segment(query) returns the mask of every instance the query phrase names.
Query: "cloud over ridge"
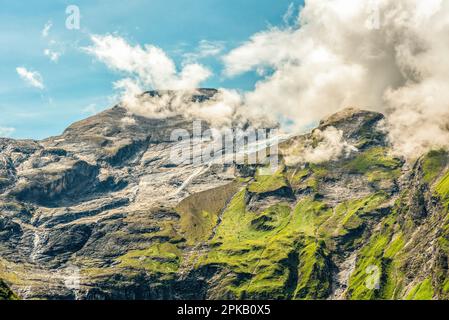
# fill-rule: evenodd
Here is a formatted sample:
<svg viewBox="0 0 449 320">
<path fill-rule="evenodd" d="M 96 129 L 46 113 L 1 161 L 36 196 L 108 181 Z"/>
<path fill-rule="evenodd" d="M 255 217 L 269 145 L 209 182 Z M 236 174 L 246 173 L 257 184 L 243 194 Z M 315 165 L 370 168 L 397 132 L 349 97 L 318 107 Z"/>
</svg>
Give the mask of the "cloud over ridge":
<svg viewBox="0 0 449 320">
<path fill-rule="evenodd" d="M 445 40 L 449 30 L 449 2 L 440 0 L 421 1 L 417 0 L 307 0 L 293 24 L 294 8 L 290 6 L 284 18 L 285 26 L 273 27 L 255 34 L 240 46 L 232 50 L 222 57 L 225 76 L 232 77 L 250 71 L 256 71 L 264 77 L 257 82 L 254 90 L 242 94 L 227 91 L 223 95 L 226 99 L 214 101 L 213 111 L 188 103 L 182 108 L 182 98 L 173 100 L 169 107 L 162 107 L 162 100 L 142 102 L 135 99 L 140 93 L 149 89 L 164 90 L 194 90 L 212 75 L 210 69 L 195 61 L 202 55 L 215 57 L 224 50 L 219 43 L 205 43 L 178 68 L 173 61 L 162 49 L 152 45 L 132 45 L 117 35 L 95 35 L 91 36 L 92 44 L 84 50 L 104 63 L 111 69 L 123 73 L 125 77 L 114 84 L 116 88 L 123 91 L 125 104 L 134 112 L 164 115 L 176 112 L 213 117 L 227 123 L 237 118 L 261 119 L 268 116 L 274 121 L 293 123 L 292 127 L 299 132 L 304 132 L 323 118 L 344 108 L 351 106 L 382 112 L 387 116 L 386 127 L 397 152 L 413 158 L 432 148 L 449 147 L 449 63 L 445 62 L 449 52 L 449 42 Z"/>
<path fill-rule="evenodd" d="M 413 156 L 431 148 L 449 147 L 449 63 L 445 62 L 449 52 L 449 43 L 446 39 L 449 29 L 449 5 L 448 1 L 390 0 L 367 1 L 351 0 L 306 0 L 295 27 L 272 28 L 254 35 L 245 43 L 224 57 L 225 73 L 230 76 L 262 68 L 271 68 L 273 72 L 257 84 L 255 90 L 246 94 L 244 103 L 252 110 L 261 110 L 267 114 L 275 112 L 284 117 L 294 120 L 296 128 L 304 128 L 324 117 L 345 107 L 356 106 L 387 113 L 391 139 L 400 153 Z"/>
</svg>

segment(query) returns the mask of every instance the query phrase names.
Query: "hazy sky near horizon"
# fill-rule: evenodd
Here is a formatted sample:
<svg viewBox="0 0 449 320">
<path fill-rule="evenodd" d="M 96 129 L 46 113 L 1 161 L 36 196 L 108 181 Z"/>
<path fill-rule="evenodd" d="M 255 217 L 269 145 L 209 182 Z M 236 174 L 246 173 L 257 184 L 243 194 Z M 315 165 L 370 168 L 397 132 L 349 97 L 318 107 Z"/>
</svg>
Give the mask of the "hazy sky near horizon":
<svg viewBox="0 0 449 320">
<path fill-rule="evenodd" d="M 179 69 L 193 55 L 197 61 L 211 70 L 213 75 L 204 82 L 202 86 L 213 87 L 234 88 L 240 90 L 252 90 L 260 76 L 252 71 L 231 78 L 223 73 L 222 56 L 246 41 L 254 34 L 273 26 L 286 26 L 285 15 L 291 5 L 295 12 L 291 15 L 296 17 L 303 0 L 171 0 L 90 1 L 86 0 L 70 1 L 59 0 L 25 1 L 0 0 L 0 125 L 0 136 L 40 139 L 59 134 L 70 124 L 115 104 L 118 98 L 112 84 L 123 76 L 118 72 L 114 72 L 82 49 L 92 44 L 91 36 L 111 34 L 122 38 L 132 45 L 153 45 L 162 49 L 176 64 Z M 75 4 L 81 12 L 80 29 L 70 30 L 66 28 L 66 7 Z M 201 55 L 205 50 L 208 54 Z"/>
</svg>

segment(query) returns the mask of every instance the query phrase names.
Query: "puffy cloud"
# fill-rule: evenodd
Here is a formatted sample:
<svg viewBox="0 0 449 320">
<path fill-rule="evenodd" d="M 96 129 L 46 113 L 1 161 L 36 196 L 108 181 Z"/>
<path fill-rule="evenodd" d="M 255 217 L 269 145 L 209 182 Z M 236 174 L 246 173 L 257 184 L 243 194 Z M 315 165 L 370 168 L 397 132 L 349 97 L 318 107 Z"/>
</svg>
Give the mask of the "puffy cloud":
<svg viewBox="0 0 449 320">
<path fill-rule="evenodd" d="M 282 28 L 272 28 L 254 35 L 246 43 L 230 52 L 224 59 L 226 75 L 232 76 L 251 70 L 259 71 L 267 68 L 271 70 L 256 86 L 255 90 L 246 94 L 244 100 L 245 105 L 249 110 L 294 120 L 296 128 L 304 130 L 325 116 L 348 106 L 357 106 L 386 113 L 390 137 L 397 150 L 412 158 L 431 148 L 449 147 L 449 63 L 446 58 L 449 54 L 449 43 L 446 39 L 449 31 L 449 2 L 440 0 L 369 0 L 306 0 L 295 25 Z"/>
<path fill-rule="evenodd" d="M 153 118 L 163 118 L 178 115 L 182 115 L 188 118 L 205 120 L 218 126 L 227 126 L 248 118 L 239 112 L 242 103 L 240 94 L 231 90 L 221 90 L 210 99 L 204 102 L 193 101 L 192 96 L 200 86 L 211 74 L 210 70 L 194 61 L 200 58 L 219 54 L 223 48 L 221 43 L 201 41 L 197 52 L 189 56 L 185 56 L 186 60 L 179 72 L 173 60 L 169 58 L 163 50 L 151 45 L 140 46 L 140 45 L 133 46 L 120 37 L 109 35 L 101 36 L 95 34 L 92 38 L 93 45 L 83 49 L 107 65 L 110 69 L 124 73 L 128 76 L 113 83 L 115 88 L 120 92 L 120 100 L 122 105 L 127 108 L 130 113 Z M 150 89 L 158 90 L 161 94 L 154 96 L 141 94 Z"/>
<path fill-rule="evenodd" d="M 313 135 L 316 140 L 319 141 L 316 147 L 308 146 L 307 147 L 303 155 L 304 162 L 319 163 L 338 159 L 341 156 L 349 156 L 353 152 L 358 152 L 357 148 L 353 146 L 344 140 L 342 131 L 337 129 L 333 127 L 329 127 L 322 131 L 318 129 L 313 132 Z"/>
<path fill-rule="evenodd" d="M 233 125 L 242 125 L 249 117 L 240 113 L 242 109 L 242 104 L 241 95 L 235 91 L 222 89 L 208 100 L 200 102 L 192 100 L 192 95 L 197 94 L 197 90 L 160 91 L 160 94 L 154 96 L 146 94 L 142 96 L 143 89 L 132 79 L 126 78 L 115 83 L 116 89 L 122 90 L 121 99 L 122 105 L 126 107 L 129 112 L 133 114 L 153 118 L 164 118 L 182 115 L 188 119 L 199 119 L 204 120 L 217 127 L 225 127 Z"/>
<path fill-rule="evenodd" d="M 290 6 L 285 17 L 286 26 L 274 28 L 255 34 L 246 42 L 223 57 L 226 75 L 230 77 L 253 70 L 265 77 L 256 84 L 255 90 L 240 95 L 235 92 L 227 92 L 200 106 L 189 101 L 188 94 L 210 76 L 210 70 L 195 62 L 202 57 L 220 54 L 220 48 L 205 42 L 193 54 L 184 56 L 185 62 L 180 71 L 164 51 L 152 45 L 132 46 L 119 36 L 92 36 L 93 45 L 85 49 L 111 68 L 128 75 L 114 85 L 124 92 L 124 104 L 133 112 L 155 116 L 164 116 L 176 114 L 199 115 L 228 123 L 249 118 L 256 122 L 266 117 L 284 120 L 298 131 L 305 131 L 326 116 L 351 105 L 382 112 L 387 115 L 386 127 L 397 152 L 413 158 L 431 148 L 449 147 L 449 62 L 445 61 L 449 53 L 449 44 L 446 40 L 449 29 L 449 2 L 438 0 L 306 0 L 294 25 L 290 24 L 294 8 Z M 139 94 L 149 88 L 180 90 L 178 96 L 148 97 L 143 104 Z"/>
<path fill-rule="evenodd" d="M 93 43 L 91 46 L 84 48 L 86 52 L 91 54 L 104 63 L 111 69 L 126 73 L 137 80 L 136 84 L 155 89 L 162 90 L 178 90 L 198 88 L 199 84 L 211 76 L 211 71 L 198 63 L 185 64 L 179 73 L 173 60 L 169 58 L 163 50 L 155 46 L 151 45 L 140 46 L 140 45 L 133 46 L 126 42 L 123 38 L 112 35 L 93 35 L 91 39 Z"/>
<path fill-rule="evenodd" d="M 293 60 L 294 57 L 292 49 L 288 43 L 291 39 L 292 30 L 285 30 L 277 28 L 272 28 L 267 32 L 263 32 L 256 34 L 245 44 L 233 50 L 223 58 L 225 65 L 225 74 L 228 76 L 234 76 L 249 71 L 258 67 L 266 67 L 264 66 L 275 67 L 281 65 L 283 61 Z"/>
<path fill-rule="evenodd" d="M 126 126 L 131 126 L 136 124 L 137 123 L 135 119 L 131 117 L 125 117 L 121 119 L 121 122 Z"/>
<path fill-rule="evenodd" d="M 25 68 L 23 67 L 18 67 L 17 66 L 16 71 L 21 78 L 26 82 L 32 86 L 39 89 L 44 89 L 45 87 L 43 83 L 43 79 L 41 75 L 36 71 L 29 71 Z"/>
<path fill-rule="evenodd" d="M 302 141 L 295 143 L 284 152 L 286 163 L 290 165 L 301 163 L 321 163 L 336 160 L 341 157 L 347 157 L 352 153 L 358 151 L 357 148 L 345 141 L 343 136 L 343 132 L 333 127 L 329 127 L 322 131 L 318 129 L 313 131 L 311 138 L 312 140 L 317 141 L 316 145 L 310 142 L 306 144 Z"/>
</svg>

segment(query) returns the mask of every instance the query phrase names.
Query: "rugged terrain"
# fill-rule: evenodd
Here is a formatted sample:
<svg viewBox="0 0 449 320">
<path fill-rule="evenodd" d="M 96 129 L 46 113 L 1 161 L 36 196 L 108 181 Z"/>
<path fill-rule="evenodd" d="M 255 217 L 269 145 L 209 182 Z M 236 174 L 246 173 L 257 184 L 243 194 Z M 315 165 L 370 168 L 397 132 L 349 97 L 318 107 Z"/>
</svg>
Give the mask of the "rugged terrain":
<svg viewBox="0 0 449 320">
<path fill-rule="evenodd" d="M 268 176 L 259 174 L 264 162 L 254 165 L 236 162 L 231 164 L 177 165 L 169 161 L 172 147 L 184 147 L 170 139 L 171 130 L 181 128 L 191 131 L 192 122 L 180 116 L 162 119 L 151 119 L 128 114 L 124 108 L 118 106 L 70 126 L 62 135 L 41 141 L 0 139 L 0 280 L 0 298 L 47 299 L 443 299 L 449 298 L 448 258 L 449 254 L 449 164 L 447 151 L 435 150 L 411 162 L 393 155 L 385 132 L 377 125 L 385 118 L 381 114 L 349 108 L 322 121 L 319 126 L 320 131 L 332 127 L 342 131 L 345 140 L 358 149 L 346 156 L 319 164 L 283 162 L 277 171 Z M 313 133 L 285 140 L 279 148 L 284 155 L 308 146 L 315 147 L 319 142 Z M 214 90 L 204 90 L 192 99 L 205 100 L 214 94 Z"/>
</svg>

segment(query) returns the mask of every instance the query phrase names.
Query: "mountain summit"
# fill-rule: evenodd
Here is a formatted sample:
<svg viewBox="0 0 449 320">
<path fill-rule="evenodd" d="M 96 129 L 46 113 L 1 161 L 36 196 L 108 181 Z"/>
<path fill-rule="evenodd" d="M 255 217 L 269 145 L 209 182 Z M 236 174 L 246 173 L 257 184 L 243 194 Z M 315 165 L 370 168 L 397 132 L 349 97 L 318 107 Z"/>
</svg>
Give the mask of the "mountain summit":
<svg viewBox="0 0 449 320">
<path fill-rule="evenodd" d="M 263 175 L 264 163 L 198 164 L 173 164 L 170 151 L 183 146 L 177 141 L 171 141 L 170 134 L 174 129 L 191 127 L 191 122 L 179 116 L 162 119 L 151 119 L 130 114 L 122 107 L 118 106 L 70 126 L 62 135 L 40 141 L 0 139 L 0 276 L 19 297 L 25 299 L 357 299 L 416 299 L 449 298 L 448 282 L 449 230 L 448 226 L 449 188 L 448 155 L 446 151 L 433 151 L 411 164 L 393 156 L 384 131 L 379 129 L 383 114 L 354 109 L 347 109 L 322 121 L 314 132 L 282 142 L 279 147 L 281 163 L 275 172 Z M 337 134 L 341 145 L 350 149 L 326 160 L 313 162 L 305 161 L 307 152 L 317 152 L 329 133 Z M 200 101 L 214 94 L 212 89 L 194 98 Z M 298 161 L 285 161 L 296 152 Z M 2 293 L 7 287 L 0 281 Z"/>
</svg>

